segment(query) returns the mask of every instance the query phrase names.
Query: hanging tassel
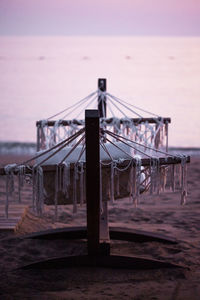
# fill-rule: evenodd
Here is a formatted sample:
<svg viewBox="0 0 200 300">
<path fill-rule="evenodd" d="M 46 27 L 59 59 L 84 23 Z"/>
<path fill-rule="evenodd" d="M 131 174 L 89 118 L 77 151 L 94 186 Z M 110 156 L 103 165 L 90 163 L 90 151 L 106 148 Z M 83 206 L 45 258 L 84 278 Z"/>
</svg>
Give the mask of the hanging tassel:
<svg viewBox="0 0 200 300">
<path fill-rule="evenodd" d="M 16 167 L 16 164 L 11 164 L 7 165 L 4 167 L 5 173 L 7 177 L 8 181 L 8 191 L 9 195 L 13 195 L 12 194 L 14 191 L 14 171 Z"/>
<path fill-rule="evenodd" d="M 159 193 L 159 187 L 160 175 L 159 171 L 160 171 L 159 159 L 157 158 L 155 158 L 155 191 L 158 195 Z"/>
<path fill-rule="evenodd" d="M 151 179 L 150 194 L 152 195 L 154 191 L 155 185 L 155 159 L 153 158 L 151 158 L 151 164 L 150 173 Z"/>
<path fill-rule="evenodd" d="M 163 167 L 163 191 L 164 193 L 166 188 L 167 182 L 167 168 L 165 167 Z"/>
<path fill-rule="evenodd" d="M 21 189 L 22 185 L 21 180 L 22 182 L 21 178 L 21 174 L 19 172 L 18 177 L 18 203 L 21 203 Z"/>
<path fill-rule="evenodd" d="M 120 196 L 120 175 L 119 170 L 116 169 L 116 173 L 117 171 L 116 176 L 116 192 L 117 196 Z"/>
<path fill-rule="evenodd" d="M 133 162 L 131 167 L 132 171 L 132 177 L 131 179 L 132 183 L 131 181 L 132 185 L 132 201 L 134 204 L 136 208 L 137 205 L 136 193 L 137 187 L 137 170 L 136 165 L 134 168 L 133 164 Z"/>
<path fill-rule="evenodd" d="M 158 175 L 159 177 L 158 171 L 159 173 L 159 159 L 157 157 L 153 157 L 152 159 L 151 157 L 151 172 L 150 170 L 151 176 L 151 182 L 150 193 L 152 194 L 157 191 L 158 192 L 159 187 L 158 182 L 159 178 Z"/>
<path fill-rule="evenodd" d="M 129 175 L 129 200 L 130 202 L 133 196 L 133 167 L 131 164 Z"/>
<path fill-rule="evenodd" d="M 57 221 L 58 209 L 58 184 L 59 170 L 58 165 L 56 165 L 55 180 L 55 187 L 54 202 L 54 211 L 55 215 L 54 216 L 54 220 Z"/>
<path fill-rule="evenodd" d="M 160 125 L 156 131 L 155 136 L 155 148 L 158 149 L 160 144 Z"/>
<path fill-rule="evenodd" d="M 148 122 L 146 121 L 144 125 L 144 142 L 145 146 L 146 146 L 147 146 L 148 142 Z M 145 147 L 144 150 L 145 153 L 147 150 L 147 148 Z"/>
<path fill-rule="evenodd" d="M 36 181 L 35 170 L 35 166 L 33 166 L 32 173 L 32 208 L 35 213 L 36 209 L 35 202 L 36 196 Z"/>
<path fill-rule="evenodd" d="M 62 170 L 63 172 L 62 168 L 63 170 L 62 164 L 60 165 L 59 163 L 58 168 L 58 191 L 62 192 L 62 186 L 63 182 L 62 177 L 63 179 L 62 174 Z"/>
<path fill-rule="evenodd" d="M 174 193 L 175 191 L 175 167 L 174 163 L 171 167 L 171 189 Z"/>
<path fill-rule="evenodd" d="M 63 193 L 66 197 L 67 199 L 68 197 L 68 188 L 67 181 L 68 169 L 67 171 L 68 166 L 67 166 L 66 162 L 63 162 L 63 175 L 62 179 L 63 179 L 62 187 L 62 191 Z"/>
<path fill-rule="evenodd" d="M 111 172 L 110 187 L 110 198 L 112 205 L 114 202 L 114 172 L 116 165 L 114 161 L 112 161 L 111 166 Z"/>
<path fill-rule="evenodd" d="M 84 202 L 84 185 L 83 187 L 84 183 L 84 173 L 83 162 L 79 162 L 80 170 L 80 205 L 82 206 Z"/>
<path fill-rule="evenodd" d="M 186 175 L 186 158 L 184 155 L 181 160 L 181 205 L 185 205 L 186 201 L 187 192 L 186 181 L 187 176 Z"/>
<path fill-rule="evenodd" d="M 153 168 L 152 163 L 153 165 L 152 157 L 150 160 L 149 173 L 150 187 L 149 192 L 150 190 L 150 195 L 154 194 L 153 193 Z"/>
<path fill-rule="evenodd" d="M 168 152 L 168 146 L 169 136 L 168 138 L 169 134 L 169 129 L 168 122 L 166 122 L 165 125 L 165 129 L 166 143 L 166 152 Z"/>
<path fill-rule="evenodd" d="M 77 211 L 77 176 L 78 178 L 77 166 L 78 165 L 74 164 L 74 170 L 73 185 L 73 213 L 76 213 Z"/>
<path fill-rule="evenodd" d="M 39 216 L 41 216 L 43 211 L 44 202 L 44 198 L 43 189 L 44 191 L 43 182 L 43 170 L 41 166 L 38 166 L 36 169 L 35 179 L 36 189 L 36 211 Z"/>
<path fill-rule="evenodd" d="M 163 188 L 163 183 L 164 175 L 164 171 L 162 166 L 160 166 L 159 169 L 159 194 L 164 191 Z"/>
<path fill-rule="evenodd" d="M 4 168 L 6 176 L 6 198 L 5 213 L 7 219 L 8 217 L 9 201 L 9 196 L 12 196 L 12 194 L 14 191 L 14 170 L 16 166 L 16 164 L 8 164 L 10 165 L 6 165 Z"/>
<path fill-rule="evenodd" d="M 102 191 L 103 193 L 102 188 L 102 165 L 100 162 L 100 211 L 101 215 L 103 212 L 103 208 L 102 195 Z"/>
<path fill-rule="evenodd" d="M 181 189 L 181 179 L 182 181 L 181 176 L 181 165 L 179 164 L 180 165 L 176 165 L 176 175 L 178 179 L 178 185 Z"/>
<path fill-rule="evenodd" d="M 162 181 L 161 167 L 159 163 L 159 159 L 158 161 L 157 170 L 157 178 L 156 176 L 157 180 L 156 178 L 157 182 L 156 191 L 157 195 L 160 195 L 161 191 L 161 179 Z"/>
<path fill-rule="evenodd" d="M 156 189 L 157 195 L 160 195 L 161 189 L 161 168 L 159 164 L 159 159 L 157 160 L 156 171 Z"/>
<path fill-rule="evenodd" d="M 163 146 L 164 140 L 164 125 L 163 122 L 160 126 L 160 141 L 159 146 Z"/>
<path fill-rule="evenodd" d="M 141 170 L 141 159 L 137 157 L 138 158 L 134 158 L 136 159 L 135 174 L 135 184 L 136 182 L 135 189 L 135 196 L 134 203 L 136 208 L 137 206 L 139 201 L 140 191 L 140 186 Z"/>
<path fill-rule="evenodd" d="M 23 165 L 19 166 L 18 165 L 17 171 L 18 169 L 18 202 L 21 203 L 21 188 L 23 187 L 24 183 L 25 170 L 25 166 Z"/>
<path fill-rule="evenodd" d="M 43 171 L 42 167 L 40 167 L 39 172 L 39 203 L 40 215 L 42 215 L 44 207 L 44 178 Z"/>
<path fill-rule="evenodd" d="M 9 203 L 9 178 L 7 174 L 6 177 L 6 198 L 5 213 L 7 219 L 8 219 L 8 215 Z"/>
<path fill-rule="evenodd" d="M 62 191 L 66 197 L 67 198 L 69 198 L 69 194 L 70 178 L 70 163 L 68 163 L 64 161 L 63 164 L 63 176 Z"/>
<path fill-rule="evenodd" d="M 49 148 L 48 139 L 48 133 L 45 134 L 45 128 L 47 129 L 46 131 L 48 131 L 47 120 L 42 120 L 41 123 L 41 149 L 47 149 Z"/>
</svg>

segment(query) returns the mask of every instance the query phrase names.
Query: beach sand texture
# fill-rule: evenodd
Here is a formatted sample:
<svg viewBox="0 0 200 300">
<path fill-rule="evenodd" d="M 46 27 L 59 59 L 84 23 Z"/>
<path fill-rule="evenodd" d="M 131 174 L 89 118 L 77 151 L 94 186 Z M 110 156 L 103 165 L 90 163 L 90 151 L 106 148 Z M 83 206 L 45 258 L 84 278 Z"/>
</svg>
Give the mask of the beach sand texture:
<svg viewBox="0 0 200 300">
<path fill-rule="evenodd" d="M 155 242 L 135 243 L 116 241 L 111 241 L 111 253 L 121 255 L 136 255 L 168 261 L 182 265 L 185 269 L 134 270 L 98 268 L 72 268 L 56 270 L 16 270 L 16 268 L 34 261 L 57 256 L 73 255 L 86 253 L 86 241 L 45 240 L 26 240 L 22 238 L 24 234 L 49 228 L 80 225 L 85 224 L 85 208 L 79 208 L 77 215 L 72 215 L 72 206 L 60 206 L 58 221 L 53 223 L 53 209 L 49 207 L 46 211 L 43 219 L 38 218 L 29 212 L 24 216 L 15 233 L 11 231 L 0 231 L 0 299 L 138 299 L 162 299 L 166 300 L 199 299 L 200 295 L 200 220 L 200 157 L 192 157 L 191 162 L 188 166 L 188 194 L 186 206 L 180 206 L 180 196 L 179 192 L 150 196 L 141 199 L 140 204 L 136 209 L 125 199 L 117 201 L 115 205 L 109 207 L 109 217 L 110 225 L 114 226 L 127 227 L 161 233 L 177 238 L 179 243 L 174 245 Z M 22 157 L 9 157 L 1 156 L 1 165 L 8 162 L 24 160 Z M 23 201 L 30 203 L 31 193 L 30 187 L 26 186 L 23 195 Z M 0 186 L 4 184 L 1 177 Z M 1 205 L 3 200 L 1 196 Z"/>
</svg>

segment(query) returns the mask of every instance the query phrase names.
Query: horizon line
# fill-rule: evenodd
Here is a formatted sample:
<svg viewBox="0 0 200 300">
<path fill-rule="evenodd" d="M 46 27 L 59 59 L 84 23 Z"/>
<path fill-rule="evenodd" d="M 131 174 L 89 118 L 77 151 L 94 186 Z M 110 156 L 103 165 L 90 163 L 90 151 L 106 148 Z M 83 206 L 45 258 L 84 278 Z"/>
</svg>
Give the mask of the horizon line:
<svg viewBox="0 0 200 300">
<path fill-rule="evenodd" d="M 147 37 L 145 38 L 151 37 L 155 37 L 166 38 L 170 37 L 171 38 L 176 37 L 174 38 L 181 37 L 188 37 L 195 38 L 200 37 L 200 34 L 196 35 L 198 34 L 190 35 L 192 34 L 178 34 L 180 35 L 174 34 L 168 34 L 170 35 L 163 34 L 165 35 L 157 34 L 146 34 L 148 35 L 142 34 L 99 34 L 96 35 L 92 34 L 1 34 L 0 32 L 0 37 L 106 37 L 110 38 L 111 37 L 139 37 L 137 38 L 143 37 Z"/>
</svg>

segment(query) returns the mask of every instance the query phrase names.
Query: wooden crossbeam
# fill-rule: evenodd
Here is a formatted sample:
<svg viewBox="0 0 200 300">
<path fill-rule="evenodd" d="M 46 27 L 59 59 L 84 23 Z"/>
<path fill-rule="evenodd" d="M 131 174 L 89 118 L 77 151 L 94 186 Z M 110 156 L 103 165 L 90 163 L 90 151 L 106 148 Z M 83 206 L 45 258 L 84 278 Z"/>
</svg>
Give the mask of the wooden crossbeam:
<svg viewBox="0 0 200 300">
<path fill-rule="evenodd" d="M 133 123 L 135 125 L 141 124 L 147 122 L 151 124 L 157 124 L 157 122 L 162 120 L 164 124 L 169 123 L 171 123 L 171 118 L 166 117 L 161 119 L 162 118 L 154 118 L 150 117 L 152 118 L 129 118 Z M 60 123 L 58 124 L 65 126 L 69 126 L 73 124 L 76 125 L 83 126 L 84 124 L 84 120 L 78 120 L 74 119 L 76 120 L 60 120 Z M 47 126 L 52 127 L 55 125 L 56 121 L 57 120 L 48 120 L 46 124 Z M 113 121 L 113 117 L 104 119 L 104 124 L 107 123 L 108 125 L 112 123 Z M 41 127 L 43 121 L 41 120 L 39 121 L 37 121 L 36 124 L 37 127 Z M 123 118 L 121 119 L 119 119 L 120 124 L 123 124 Z"/>
<path fill-rule="evenodd" d="M 182 157 L 180 156 L 170 156 L 172 157 L 168 157 L 164 158 L 165 157 L 158 158 L 158 161 L 159 165 L 164 165 L 162 166 L 173 164 L 180 164 L 182 160 Z M 58 165 L 43 165 L 42 167 L 44 172 L 48 172 L 55 171 L 57 166 Z M 148 158 L 142 158 L 141 161 L 141 166 L 151 166 L 152 164 L 152 159 Z M 121 167 L 123 168 L 127 166 L 130 162 L 131 161 L 127 159 L 120 163 L 119 167 Z M 25 173 L 28 174 L 32 174 L 32 171 L 29 166 L 25 168 Z M 4 168 L 0 168 L 0 175 L 6 175 Z M 186 163 L 189 163 L 190 161 L 190 156 L 186 156 L 185 159 L 186 159 Z M 73 170 L 74 168 L 74 163 L 71 163 L 70 165 L 70 169 Z M 135 162 L 133 157 L 133 166 L 136 166 L 137 162 L 135 159 Z M 103 168 L 110 168 L 110 166 L 103 166 Z M 14 174 L 17 174 L 17 171 L 14 171 Z M 85 169 L 85 162 L 83 166 Z"/>
</svg>

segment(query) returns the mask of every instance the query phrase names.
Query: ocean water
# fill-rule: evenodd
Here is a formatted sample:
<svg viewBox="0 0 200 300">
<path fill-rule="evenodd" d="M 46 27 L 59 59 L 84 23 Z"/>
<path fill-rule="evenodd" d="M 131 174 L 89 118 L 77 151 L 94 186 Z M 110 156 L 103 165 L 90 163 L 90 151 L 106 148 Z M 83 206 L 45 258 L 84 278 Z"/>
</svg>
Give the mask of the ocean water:
<svg viewBox="0 0 200 300">
<path fill-rule="evenodd" d="M 169 145 L 173 147 L 200 147 L 200 37 L 195 37 L 0 37 L 0 141 L 32 142 L 36 142 L 36 134 L 35 121 L 45 119 L 81 99 L 97 89 L 97 79 L 101 77 L 107 78 L 107 91 L 116 96 L 128 102 L 164 117 L 171 117 L 172 121 L 169 132 Z"/>
</svg>

